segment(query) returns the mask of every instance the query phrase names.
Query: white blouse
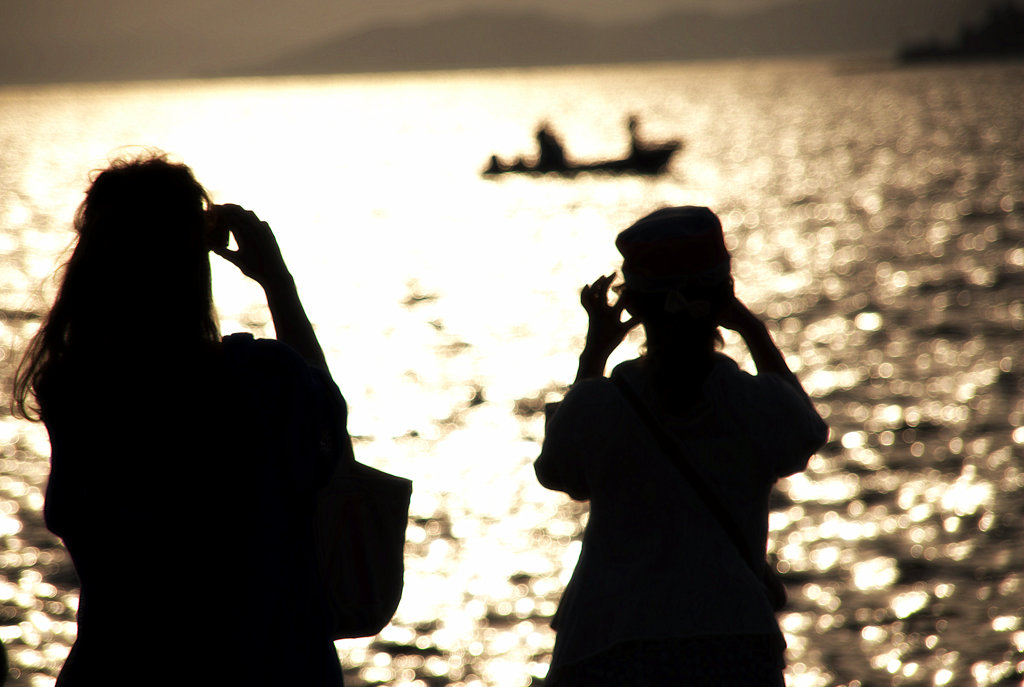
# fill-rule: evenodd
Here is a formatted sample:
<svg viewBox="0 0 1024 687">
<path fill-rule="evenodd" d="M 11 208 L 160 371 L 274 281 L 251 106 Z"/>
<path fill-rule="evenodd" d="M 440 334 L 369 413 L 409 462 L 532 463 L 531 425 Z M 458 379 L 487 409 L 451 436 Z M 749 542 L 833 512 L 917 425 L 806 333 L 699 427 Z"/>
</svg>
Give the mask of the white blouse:
<svg viewBox="0 0 1024 687">
<path fill-rule="evenodd" d="M 559 404 L 550 404 L 542 453 L 534 464 L 538 480 L 546 487 L 591 503 L 580 558 L 556 615 L 557 635 L 551 669 L 570 664 L 627 640 L 722 635 L 782 635 L 762 585 L 711 512 L 667 456 L 612 380 L 600 378 L 579 381 Z M 804 469 L 811 455 L 826 442 L 829 430 L 805 395 L 776 374 L 748 375 L 725 355 L 719 355 L 704 385 L 702 402 L 685 417 L 674 417 L 660 411 L 642 359 L 625 362 L 613 371 L 647 403 L 736 520 L 756 561 L 764 557 L 767 534 L 769 493 L 776 479 Z"/>
</svg>

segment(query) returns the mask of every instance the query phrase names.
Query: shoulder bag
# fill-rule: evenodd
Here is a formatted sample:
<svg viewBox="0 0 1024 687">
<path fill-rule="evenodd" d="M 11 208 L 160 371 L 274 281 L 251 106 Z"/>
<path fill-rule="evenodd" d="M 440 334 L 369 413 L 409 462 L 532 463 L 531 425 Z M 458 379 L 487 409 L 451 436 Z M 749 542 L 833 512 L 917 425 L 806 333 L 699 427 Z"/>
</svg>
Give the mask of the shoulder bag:
<svg viewBox="0 0 1024 687">
<path fill-rule="evenodd" d="M 351 438 L 346 428 L 347 414 L 343 398 L 329 375 L 313 370 L 313 374 L 326 389 L 331 417 L 320 439 L 320 454 L 334 465 L 328 480 L 316 493 L 313 505 L 313 535 L 317 572 L 329 615 L 329 634 L 334 639 L 374 636 L 389 623 L 400 601 L 404 585 L 404 549 L 412 484 L 410 480 L 380 471 L 355 461 Z M 241 361 L 239 370 L 247 370 L 257 352 L 257 342 L 250 333 L 228 335 L 223 341 L 233 358 Z M 251 380 L 251 376 L 242 374 L 242 379 Z"/>
<path fill-rule="evenodd" d="M 355 461 L 350 437 L 345 426 L 335 427 L 331 443 L 338 459 L 330 479 L 316 495 L 314 529 L 317 564 L 331 618 L 330 633 L 333 639 L 374 636 L 389 623 L 400 602 L 404 585 L 404 549 L 412 484 L 410 480 L 383 472 Z"/>
</svg>

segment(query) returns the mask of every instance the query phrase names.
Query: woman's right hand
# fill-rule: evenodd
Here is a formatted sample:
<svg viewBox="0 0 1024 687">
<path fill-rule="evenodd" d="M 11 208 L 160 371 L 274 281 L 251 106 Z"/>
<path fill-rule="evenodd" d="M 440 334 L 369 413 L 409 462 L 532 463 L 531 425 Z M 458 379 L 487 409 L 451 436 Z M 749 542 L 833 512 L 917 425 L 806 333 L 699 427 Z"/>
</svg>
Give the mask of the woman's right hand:
<svg viewBox="0 0 1024 687">
<path fill-rule="evenodd" d="M 789 368 L 784 356 L 775 344 L 765 324 L 745 304 L 735 298 L 726 306 L 718 319 L 718 325 L 737 332 L 743 339 L 750 353 L 759 374 L 764 373 L 772 373 L 778 375 L 806 395 L 799 381 Z"/>
<path fill-rule="evenodd" d="M 607 359 L 623 340 L 628 332 L 638 324 L 638 319 L 632 318 L 622 321 L 624 303 L 620 300 L 613 304 L 609 303 L 608 292 L 615 275 L 611 274 L 599 277 L 591 284 L 584 286 L 581 291 L 581 303 L 588 315 L 588 328 L 584 350 L 581 354 L 577 380 L 584 378 L 602 376 Z"/>
<path fill-rule="evenodd" d="M 278 244 L 269 225 L 252 212 L 237 205 L 214 205 L 211 210 L 216 226 L 226 227 L 234 238 L 238 249 L 230 251 L 226 246 L 211 248 L 219 255 L 238 267 L 244 274 L 263 286 L 272 318 L 277 339 L 289 345 L 312 365 L 328 371 L 323 351 L 299 298 L 295 283 L 285 264 Z"/>
<path fill-rule="evenodd" d="M 615 274 L 600 277 L 591 284 L 584 286 L 581 291 L 581 303 L 588 315 L 587 347 L 593 346 L 597 351 L 609 355 L 622 342 L 626 335 L 637 323 L 634 317 L 625 321 L 621 321 L 624 305 L 620 298 L 615 304 L 609 303 L 608 292 Z"/>
<path fill-rule="evenodd" d="M 288 278 L 289 274 L 277 242 L 269 225 L 263 221 L 253 212 L 235 204 L 213 205 L 209 210 L 216 227 L 228 230 L 234 238 L 237 250 L 229 250 L 226 245 L 212 248 L 215 253 L 238 267 L 242 273 L 251 278 L 265 288 L 275 283 Z"/>
</svg>

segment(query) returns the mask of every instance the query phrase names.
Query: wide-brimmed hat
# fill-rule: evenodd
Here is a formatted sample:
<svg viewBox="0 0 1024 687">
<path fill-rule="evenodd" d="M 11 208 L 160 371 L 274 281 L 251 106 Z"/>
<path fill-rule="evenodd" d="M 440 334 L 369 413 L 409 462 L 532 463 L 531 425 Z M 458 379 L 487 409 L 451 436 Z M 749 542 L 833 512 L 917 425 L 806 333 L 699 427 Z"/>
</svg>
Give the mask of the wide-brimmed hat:
<svg viewBox="0 0 1024 687">
<path fill-rule="evenodd" d="M 705 207 L 683 206 L 660 209 L 644 217 L 619 234 L 616 240 L 616 246 L 624 259 L 622 268 L 625 284 L 628 288 L 643 292 L 673 291 L 691 286 L 713 286 L 726 282 L 731 278 L 729 253 L 726 247 L 721 222 L 714 212 Z"/>
</svg>

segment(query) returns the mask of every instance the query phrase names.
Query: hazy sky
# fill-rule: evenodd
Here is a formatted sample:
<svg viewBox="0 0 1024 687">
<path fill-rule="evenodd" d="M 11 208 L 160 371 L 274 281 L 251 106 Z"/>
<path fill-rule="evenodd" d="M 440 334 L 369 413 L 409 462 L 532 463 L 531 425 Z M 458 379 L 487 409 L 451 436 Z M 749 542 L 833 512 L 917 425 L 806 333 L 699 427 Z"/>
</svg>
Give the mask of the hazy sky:
<svg viewBox="0 0 1024 687">
<path fill-rule="evenodd" d="M 121 75 L 148 75 L 158 78 L 171 74 L 207 73 L 213 63 L 228 68 L 252 64 L 256 54 L 263 63 L 306 46 L 377 24 L 416 19 L 468 9 L 516 11 L 539 10 L 602 23 L 639 22 L 670 10 L 701 9 L 721 13 L 741 13 L 795 0 L 0 0 L 0 83 L 31 82 L 37 77 L 77 80 L 98 74 Z M 849 0 L 849 21 L 856 22 L 861 0 Z M 970 0 L 935 0 L 938 5 Z M 988 0 L 976 0 L 981 8 Z M 813 3 L 824 0 L 800 0 Z"/>
</svg>

